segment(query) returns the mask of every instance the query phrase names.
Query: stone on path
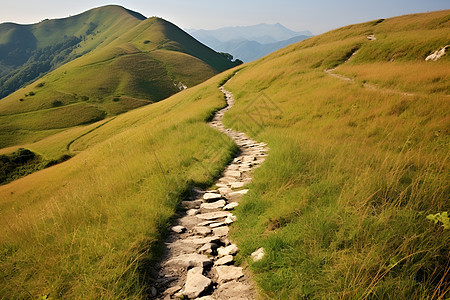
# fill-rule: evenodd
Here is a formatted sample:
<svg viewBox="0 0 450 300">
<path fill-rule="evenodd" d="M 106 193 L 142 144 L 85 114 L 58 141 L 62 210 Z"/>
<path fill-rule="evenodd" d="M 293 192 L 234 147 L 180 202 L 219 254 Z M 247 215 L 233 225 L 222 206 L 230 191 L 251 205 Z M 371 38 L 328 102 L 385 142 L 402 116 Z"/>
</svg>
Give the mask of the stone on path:
<svg viewBox="0 0 450 300">
<path fill-rule="evenodd" d="M 230 197 L 243 195 L 248 193 L 248 189 L 244 189 L 244 190 L 235 191 L 230 193 L 229 194 Z"/>
<path fill-rule="evenodd" d="M 239 282 L 228 282 L 219 286 L 215 294 L 217 300 L 218 299 L 223 299 L 244 300 L 250 300 L 255 299 L 252 289 L 250 285 Z"/>
<path fill-rule="evenodd" d="M 225 187 L 221 187 L 218 189 L 220 193 L 220 194 L 225 195 L 229 193 L 232 193 L 233 192 L 231 188 L 228 187 L 228 185 Z"/>
<path fill-rule="evenodd" d="M 218 248 L 218 245 L 214 243 L 206 243 L 197 251 L 200 253 L 206 253 L 211 254 L 213 251 L 214 250 Z"/>
<path fill-rule="evenodd" d="M 241 172 L 239 171 L 227 171 L 223 174 L 227 177 L 241 177 Z"/>
<path fill-rule="evenodd" d="M 238 206 L 240 204 L 236 202 L 232 202 L 223 207 L 223 210 L 232 210 Z"/>
<path fill-rule="evenodd" d="M 261 260 L 264 256 L 265 255 L 265 251 L 263 247 L 262 247 L 258 249 L 251 254 L 251 258 L 252 258 L 254 262 Z"/>
<path fill-rule="evenodd" d="M 186 214 L 190 216 L 193 216 L 197 214 L 198 210 L 196 209 L 188 209 L 190 210 L 186 211 Z"/>
<path fill-rule="evenodd" d="M 226 247 L 222 247 L 218 249 L 218 256 L 220 257 L 230 255 L 234 255 L 239 251 L 238 247 L 234 244 L 233 244 Z"/>
<path fill-rule="evenodd" d="M 226 217 L 230 215 L 230 213 L 229 212 L 221 211 L 217 211 L 215 212 L 211 212 L 197 215 L 198 218 L 204 220 L 212 220 Z"/>
<path fill-rule="evenodd" d="M 212 229 L 214 236 L 216 236 L 221 237 L 226 236 L 228 235 L 229 229 L 227 226 L 224 226 L 215 228 Z"/>
<path fill-rule="evenodd" d="M 222 196 L 220 194 L 216 193 L 206 193 L 203 195 L 203 199 L 206 201 L 217 200 L 222 198 Z"/>
<path fill-rule="evenodd" d="M 208 203 L 202 203 L 200 207 L 202 209 L 217 209 L 222 208 L 226 205 L 226 201 L 224 200 L 217 200 L 219 201 Z"/>
<path fill-rule="evenodd" d="M 195 267 L 204 267 L 209 265 L 212 264 L 211 260 L 205 255 L 195 253 L 192 253 L 188 254 L 178 255 L 177 257 L 173 258 L 166 262 L 166 265 L 170 265 L 171 266 L 184 268 Z"/>
<path fill-rule="evenodd" d="M 211 223 L 208 225 L 212 228 L 221 227 L 219 226 L 223 226 L 226 224 L 223 222 L 214 222 L 216 223 Z"/>
<path fill-rule="evenodd" d="M 239 278 L 244 276 L 244 274 L 242 270 L 243 269 L 242 267 L 228 266 L 218 266 L 213 268 L 213 269 L 217 275 L 217 281 L 219 284 L 227 282 L 233 280 L 239 279 Z"/>
<path fill-rule="evenodd" d="M 211 280 L 203 275 L 203 268 L 199 267 L 195 267 L 188 271 L 187 276 L 186 283 L 183 292 L 183 294 L 189 298 L 196 298 L 211 285 Z"/>
<path fill-rule="evenodd" d="M 246 184 L 243 182 L 233 182 L 232 184 L 231 182 L 231 187 L 232 189 L 236 188 L 240 188 L 244 186 Z"/>
<path fill-rule="evenodd" d="M 216 222 L 209 220 L 211 221 L 204 221 L 202 222 L 197 224 L 197 226 L 205 226 L 209 225 L 213 223 L 214 223 Z"/>
<path fill-rule="evenodd" d="M 232 255 L 229 255 L 225 256 L 217 260 L 214 264 L 216 266 L 225 265 L 230 263 L 233 262 L 233 257 Z"/>
<path fill-rule="evenodd" d="M 182 233 L 187 230 L 186 229 L 184 226 L 178 225 L 179 226 L 174 226 L 170 229 L 174 232 L 178 233 Z"/>
<path fill-rule="evenodd" d="M 224 222 L 226 224 L 230 224 L 236 221 L 237 219 L 237 217 L 233 215 L 229 215 L 229 217 L 228 215 Z"/>
<path fill-rule="evenodd" d="M 207 235 L 212 232 L 211 228 L 203 226 L 197 226 L 193 228 L 193 230 L 194 232 L 199 234 L 202 235 Z"/>
<path fill-rule="evenodd" d="M 211 243 L 219 241 L 220 239 L 216 237 L 204 237 L 196 236 L 193 236 L 183 239 L 178 240 L 182 243 L 189 245 L 203 245 L 207 243 Z"/>
</svg>

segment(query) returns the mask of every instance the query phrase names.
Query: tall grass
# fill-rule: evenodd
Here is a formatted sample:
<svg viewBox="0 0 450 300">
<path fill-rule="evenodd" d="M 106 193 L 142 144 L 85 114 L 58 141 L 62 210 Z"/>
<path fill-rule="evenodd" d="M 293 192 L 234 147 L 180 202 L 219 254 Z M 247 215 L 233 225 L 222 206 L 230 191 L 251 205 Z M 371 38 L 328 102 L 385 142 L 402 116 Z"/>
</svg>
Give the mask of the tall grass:
<svg viewBox="0 0 450 300">
<path fill-rule="evenodd" d="M 216 88 L 215 80 L 159 103 L 122 115 L 101 127 L 106 132 L 102 140 L 93 141 L 88 149 L 66 162 L 0 187 L 0 225 L 3 230 L 0 234 L 0 294 L 2 298 L 33 298 L 48 294 L 53 298 L 106 298 L 129 299 L 144 298 L 153 278 L 153 260 L 158 253 L 158 246 L 182 195 L 190 191 L 192 185 L 209 185 L 229 158 L 234 147 L 231 140 L 219 138 L 219 133 L 206 125 L 205 121 L 213 111 L 224 105 L 223 95 Z M 212 140 L 218 147 L 219 151 L 209 151 Z"/>
<path fill-rule="evenodd" d="M 426 79 L 447 75 L 445 59 L 430 66 L 422 64 L 421 58 L 404 57 L 402 63 L 371 62 L 357 55 L 365 55 L 362 50 L 349 62 L 344 63 L 346 54 L 354 48 L 376 47 L 363 36 L 381 25 L 389 36 L 389 23 L 396 24 L 391 29 L 409 31 L 410 26 L 442 18 L 443 12 L 401 18 L 402 30 L 397 19 L 389 19 L 377 24 L 369 23 L 343 28 L 286 48 L 247 66 L 226 85 L 236 96 L 236 104 L 225 117 L 225 124 L 249 133 L 259 140 L 267 142 L 271 150 L 266 162 L 256 172 L 252 185 L 237 210 L 239 221 L 231 234 L 241 246 L 240 258 L 243 262 L 256 248 L 265 247 L 267 256 L 256 264 L 248 260 L 265 297 L 279 299 L 446 299 L 450 293 L 450 263 L 449 259 L 450 231 L 426 219 L 428 214 L 450 210 L 449 193 L 449 104 L 442 89 L 436 92 Z M 432 42 L 423 42 L 419 35 L 410 34 L 414 39 L 384 48 L 390 53 L 402 52 L 404 48 L 428 47 L 430 52 L 436 45 Z M 322 69 L 344 62 L 337 70 L 350 70 L 355 77 L 355 82 L 345 82 L 327 75 Z M 411 87 L 419 93 L 413 96 L 385 91 L 383 87 L 403 91 Z M 366 89 L 361 82 L 375 77 L 379 90 Z M 415 76 L 408 75 L 412 69 L 428 70 Z M 262 93 L 269 99 L 270 106 L 260 101 Z M 379 29 L 378 35 L 383 40 L 383 31 Z M 441 27 L 448 31 L 448 26 L 441 23 Z"/>
</svg>

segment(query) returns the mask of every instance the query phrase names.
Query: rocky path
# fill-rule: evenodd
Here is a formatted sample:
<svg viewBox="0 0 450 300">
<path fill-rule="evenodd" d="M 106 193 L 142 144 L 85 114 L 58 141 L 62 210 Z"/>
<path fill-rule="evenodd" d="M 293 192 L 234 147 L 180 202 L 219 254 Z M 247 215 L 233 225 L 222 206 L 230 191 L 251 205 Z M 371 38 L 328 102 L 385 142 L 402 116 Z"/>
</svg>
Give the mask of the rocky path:
<svg viewBox="0 0 450 300">
<path fill-rule="evenodd" d="M 225 112 L 233 106 L 234 100 L 232 93 L 221 87 L 227 101 L 227 106 L 216 113 L 209 125 L 233 138 L 241 151 L 226 168 L 221 178 L 215 183 L 216 189 L 207 191 L 195 190 L 192 197 L 181 202 L 186 211 L 184 215 L 179 218 L 171 229 L 171 233 L 166 242 L 166 253 L 159 267 L 159 275 L 154 289 L 157 299 L 178 299 L 183 298 L 208 300 L 213 299 L 255 299 L 255 292 L 248 276 L 243 268 L 234 266 L 234 257 L 240 249 L 228 238 L 229 227 L 237 220 L 232 211 L 239 203 L 242 196 L 249 191 L 245 188 L 252 178 L 252 170 L 260 165 L 264 160 L 268 150 L 266 144 L 257 142 L 247 137 L 244 133 L 225 128 L 222 121 Z M 261 249 L 255 255 L 261 257 L 265 254 Z"/>
</svg>

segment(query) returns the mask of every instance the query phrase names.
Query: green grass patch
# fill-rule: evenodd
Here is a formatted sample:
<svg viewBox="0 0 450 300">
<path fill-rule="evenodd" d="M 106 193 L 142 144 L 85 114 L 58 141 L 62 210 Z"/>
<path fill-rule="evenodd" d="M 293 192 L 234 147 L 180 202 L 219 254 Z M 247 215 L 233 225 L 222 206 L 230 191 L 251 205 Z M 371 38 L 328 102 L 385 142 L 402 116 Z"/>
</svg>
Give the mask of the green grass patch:
<svg viewBox="0 0 450 300">
<path fill-rule="evenodd" d="M 9 274 L 0 278 L 0 294 L 7 298 L 23 298 L 48 294 L 53 298 L 116 298 L 143 299 L 154 275 L 152 271 L 152 261 L 158 253 L 158 244 L 176 210 L 178 201 L 194 185 L 209 186 L 221 171 L 235 149 L 231 140 L 219 138 L 221 134 L 204 123 L 212 112 L 225 105 L 222 93 L 216 89 L 214 80 L 163 101 L 119 116 L 81 138 L 87 149 L 66 162 L 41 171 L 0 187 L 1 227 L 7 229 L 1 233 L 0 244 L 1 274 Z M 63 141 L 76 133 L 59 137 Z"/>
<path fill-rule="evenodd" d="M 448 15 L 447 11 L 421 15 L 407 16 L 345 27 L 288 47 L 247 66 L 226 85 L 236 96 L 236 105 L 225 116 L 225 124 L 248 133 L 260 141 L 267 142 L 270 150 L 267 160 L 256 172 L 248 193 L 236 211 L 239 220 L 231 233 L 240 246 L 239 260 L 249 263 L 264 297 L 276 299 L 446 299 L 449 295 L 449 258 L 450 232 L 441 223 L 426 219 L 449 210 L 449 168 L 448 164 L 450 137 L 448 112 L 450 108 L 444 87 L 448 76 L 447 59 L 424 65 L 423 54 L 438 49 L 436 41 L 444 39 L 449 24 L 433 25 L 434 21 Z M 340 64 L 336 72 L 350 73 L 356 82 L 346 82 L 327 75 L 322 69 Z M 262 261 L 254 263 L 247 257 L 259 247 L 265 247 L 267 255 Z M 403 53 L 403 49 L 411 49 L 395 62 L 386 63 L 385 59 L 394 53 Z M 362 87 L 362 80 L 378 84 L 378 91 Z M 354 47 L 361 49 L 351 61 L 345 62 Z M 401 93 L 410 89 L 418 93 L 412 97 Z M 374 33 L 377 41 L 368 41 L 365 36 Z"/>
</svg>

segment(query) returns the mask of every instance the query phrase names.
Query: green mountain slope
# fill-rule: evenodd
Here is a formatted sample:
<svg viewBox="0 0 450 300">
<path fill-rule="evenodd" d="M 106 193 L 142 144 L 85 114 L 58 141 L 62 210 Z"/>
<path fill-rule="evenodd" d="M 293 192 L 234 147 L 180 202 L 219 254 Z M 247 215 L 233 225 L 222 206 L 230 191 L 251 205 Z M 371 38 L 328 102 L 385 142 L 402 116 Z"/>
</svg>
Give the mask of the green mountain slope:
<svg viewBox="0 0 450 300">
<path fill-rule="evenodd" d="M 450 140 L 450 57 L 448 53 L 437 61 L 424 61 L 428 55 L 448 44 L 450 39 L 450 10 L 405 16 L 344 27 L 288 47 L 245 67 L 225 86 L 237 96 L 235 107 L 225 115 L 225 124 L 249 133 L 257 139 L 268 143 L 270 150 L 268 159 L 256 173 L 249 193 L 238 208 L 238 223 L 233 232 L 241 248 L 241 259 L 249 262 L 264 295 L 274 299 L 447 299 L 450 295 L 450 234 L 448 219 L 440 214 L 450 210 L 450 172 L 448 163 Z M 267 254 L 264 260 L 254 263 L 247 257 L 259 247 L 265 247 Z M 442 216 L 437 224 L 426 218 L 430 214 Z"/>
<path fill-rule="evenodd" d="M 262 297 L 276 299 L 444 299 L 449 298 L 449 256 L 450 234 L 444 212 L 449 210 L 449 177 L 450 111 L 448 84 L 450 61 L 447 54 L 437 61 L 425 61 L 426 56 L 449 43 L 450 10 L 375 21 L 344 27 L 293 45 L 243 67 L 225 86 L 235 94 L 236 104 L 225 116 L 226 124 L 269 144 L 270 151 L 267 160 L 255 171 L 254 179 L 236 211 L 239 220 L 231 226 L 232 239 L 239 244 L 238 262 L 250 265 Z M 217 85 L 233 72 L 229 71 L 165 100 L 86 127 L 77 127 L 57 133 L 30 145 L 30 149 L 43 153 L 56 153 L 68 145 L 79 154 L 70 160 L 0 187 L 0 246 L 0 294 L 5 298 L 22 298 L 49 294 L 55 298 L 120 298 L 145 299 L 150 288 L 153 260 L 160 250 L 158 243 L 176 211 L 177 204 L 194 184 L 207 186 L 220 171 L 235 149 L 230 141 L 205 124 L 212 112 L 225 104 Z M 133 42 L 134 47 L 117 45 L 103 50 L 114 59 L 131 57 L 136 49 L 163 56 L 173 53 L 166 49 L 153 49 L 151 43 L 161 36 L 159 32 L 142 38 L 151 42 L 139 43 L 139 34 Z M 263 260 L 254 263 L 248 256 L 259 247 L 264 247 L 266 254 Z M 96 53 L 92 53 L 84 58 L 97 62 Z M 426 217 L 437 214 L 436 223 Z"/>
<path fill-rule="evenodd" d="M 11 23 L 0 23 L 0 99 L 13 92 L 26 83 L 49 71 L 90 51 L 103 43 L 107 44 L 111 37 L 127 31 L 141 22 L 145 17 L 118 6 L 106 6 L 88 11 L 79 15 L 63 19 L 45 20 L 37 24 L 29 25 L 22 25 Z"/>
<path fill-rule="evenodd" d="M 44 21 L 32 28 L 40 44 L 47 45 L 63 34 L 76 36 L 85 30 L 90 30 L 93 37 L 84 38 L 67 57 L 67 59 L 86 53 L 80 57 L 65 64 L 33 83 L 0 100 L 0 125 L 0 147 L 4 147 L 33 141 L 42 136 L 42 130 L 57 130 L 94 121 L 107 116 L 112 116 L 140 106 L 161 100 L 179 91 L 180 85 L 193 86 L 234 65 L 231 61 L 198 42 L 173 24 L 159 18 L 139 19 L 123 8 L 115 6 L 106 6 L 68 19 Z M 66 116 L 55 122 L 50 122 L 41 127 L 38 123 L 47 115 L 53 120 L 52 115 Z M 21 126 L 21 117 L 25 112 L 28 119 L 36 119 L 34 126 Z M 96 117 L 90 119 L 77 113 L 81 110 Z M 83 24 L 81 30 L 75 25 Z M 94 24 L 89 29 L 90 22 Z"/>
</svg>

